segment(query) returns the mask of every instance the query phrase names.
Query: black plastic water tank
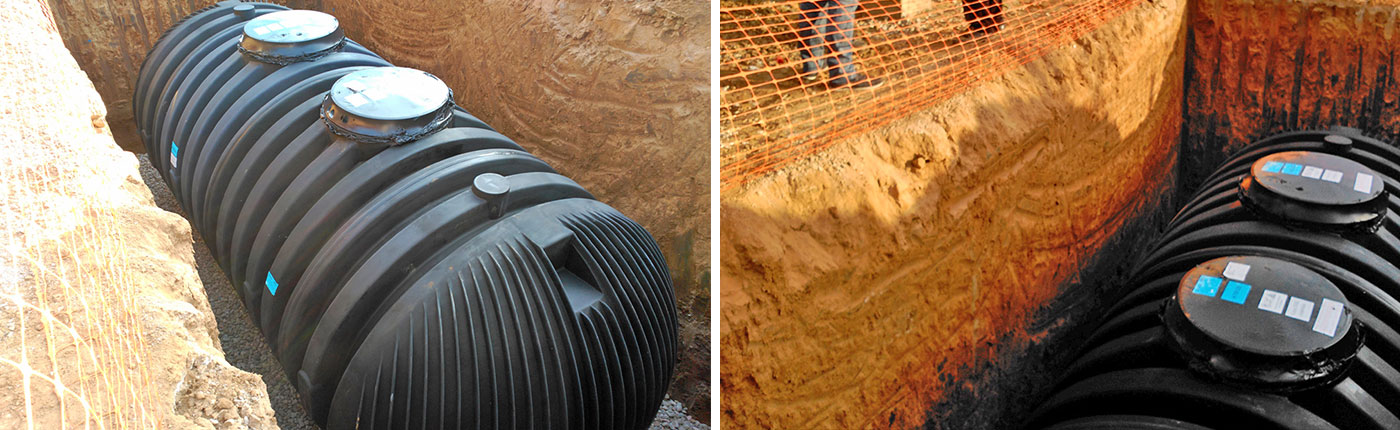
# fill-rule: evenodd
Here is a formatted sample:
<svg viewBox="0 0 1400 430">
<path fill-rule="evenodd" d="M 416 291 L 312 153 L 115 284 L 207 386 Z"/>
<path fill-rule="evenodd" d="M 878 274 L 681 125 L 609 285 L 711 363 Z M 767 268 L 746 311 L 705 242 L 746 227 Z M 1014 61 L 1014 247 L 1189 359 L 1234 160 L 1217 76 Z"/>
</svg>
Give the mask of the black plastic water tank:
<svg viewBox="0 0 1400 430">
<path fill-rule="evenodd" d="M 226 2 L 188 16 L 165 34 L 146 58 L 136 90 L 137 123 L 151 158 L 242 297 L 314 419 L 328 428 L 644 428 L 650 424 L 671 379 L 677 346 L 675 303 L 669 273 L 654 239 L 644 229 L 453 103 L 450 88 L 427 72 L 393 66 L 347 39 L 332 16 L 312 11 L 293 11 L 271 4 Z"/>
<path fill-rule="evenodd" d="M 1330 130 L 1283 133 L 1254 143 L 1226 162 L 1170 223 L 1163 236 L 1138 263 L 1128 284 L 1132 289 L 1107 313 L 1108 319 L 1087 339 L 1081 357 L 1067 370 L 1055 393 L 1030 419 L 1031 428 L 1356 428 L 1400 428 L 1400 300 L 1400 239 L 1400 201 L 1396 197 L 1400 150 L 1354 129 L 1338 127 Z"/>
</svg>

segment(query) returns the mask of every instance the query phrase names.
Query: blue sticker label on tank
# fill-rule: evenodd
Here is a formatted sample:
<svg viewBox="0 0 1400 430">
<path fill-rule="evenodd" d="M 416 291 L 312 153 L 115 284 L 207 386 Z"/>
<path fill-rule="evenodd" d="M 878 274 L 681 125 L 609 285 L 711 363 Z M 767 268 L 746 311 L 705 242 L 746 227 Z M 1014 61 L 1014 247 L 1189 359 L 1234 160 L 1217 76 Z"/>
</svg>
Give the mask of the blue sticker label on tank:
<svg viewBox="0 0 1400 430">
<path fill-rule="evenodd" d="M 279 285 L 270 272 L 269 272 L 266 278 L 265 283 L 271 294 L 274 296 Z"/>
<path fill-rule="evenodd" d="M 177 167 L 178 159 L 179 147 L 172 141 L 171 145 L 170 162 L 172 168 Z"/>
<path fill-rule="evenodd" d="M 1194 286 L 1192 292 L 1196 294 L 1204 295 L 1214 297 L 1217 293 L 1222 280 L 1221 278 L 1210 276 L 1200 276 Z"/>
<path fill-rule="evenodd" d="M 1269 161 L 1271 162 L 1266 162 L 1262 169 L 1263 172 L 1272 173 L 1277 173 L 1281 171 L 1283 167 L 1283 163 L 1274 161 Z"/>
<path fill-rule="evenodd" d="M 1299 175 L 1303 169 L 1302 165 L 1290 163 L 1286 163 L 1282 170 L 1282 173 L 1290 175 Z"/>
<path fill-rule="evenodd" d="M 1223 293 L 1220 299 L 1237 304 L 1244 304 L 1253 286 L 1245 283 L 1234 281 L 1229 281 L 1226 285 Z"/>
</svg>

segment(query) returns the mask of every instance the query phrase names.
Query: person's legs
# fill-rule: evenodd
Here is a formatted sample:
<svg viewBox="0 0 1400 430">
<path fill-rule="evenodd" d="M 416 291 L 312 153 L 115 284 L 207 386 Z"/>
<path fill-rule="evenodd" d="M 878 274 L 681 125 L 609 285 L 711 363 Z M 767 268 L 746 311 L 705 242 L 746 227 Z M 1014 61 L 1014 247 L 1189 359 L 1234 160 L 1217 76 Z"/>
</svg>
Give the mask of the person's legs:
<svg viewBox="0 0 1400 430">
<path fill-rule="evenodd" d="M 856 74 L 856 70 L 854 65 L 851 41 L 854 37 L 854 31 L 853 27 L 855 11 L 858 6 L 858 0 L 837 0 L 824 2 L 829 23 L 826 33 L 827 41 L 836 55 L 828 58 L 826 64 L 830 69 L 829 75 L 834 80 L 846 75 Z"/>
<path fill-rule="evenodd" d="M 826 68 L 826 58 L 828 51 L 824 33 L 827 26 L 827 20 L 822 3 L 827 3 L 827 1 L 809 2 L 801 2 L 798 7 L 802 12 L 802 17 L 798 24 L 798 32 L 803 48 L 800 53 L 803 60 L 802 72 L 803 76 L 813 76 Z"/>
<path fill-rule="evenodd" d="M 836 54 L 829 59 L 828 63 L 831 79 L 828 83 L 828 88 L 874 88 L 883 84 L 883 78 L 870 78 L 858 72 L 853 60 L 853 48 L 851 42 L 854 38 L 854 16 L 860 0 L 839 0 L 831 2 L 835 4 L 828 7 L 828 17 L 831 22 L 827 38 L 830 43 L 831 48 Z"/>
<path fill-rule="evenodd" d="M 857 72 L 853 60 L 853 49 L 850 42 L 854 35 L 854 16 L 860 0 L 818 0 L 798 3 L 802 18 L 798 25 L 798 35 L 803 47 L 800 53 L 803 60 L 802 74 L 806 80 L 820 79 L 820 71 L 826 70 L 830 78 L 826 84 L 827 88 L 843 87 L 849 85 L 856 88 L 865 88 L 877 86 L 884 82 L 882 78 L 869 79 Z"/>
</svg>

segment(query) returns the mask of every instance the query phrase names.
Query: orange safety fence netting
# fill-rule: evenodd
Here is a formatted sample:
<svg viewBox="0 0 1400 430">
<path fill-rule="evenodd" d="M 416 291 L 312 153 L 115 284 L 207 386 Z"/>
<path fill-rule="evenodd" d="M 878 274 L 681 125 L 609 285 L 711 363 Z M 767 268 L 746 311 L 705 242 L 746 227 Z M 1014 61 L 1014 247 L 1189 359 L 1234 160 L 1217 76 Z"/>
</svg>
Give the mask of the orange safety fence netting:
<svg viewBox="0 0 1400 430">
<path fill-rule="evenodd" d="M 135 246 L 125 242 L 120 234 L 128 220 L 117 212 L 112 191 L 123 184 L 107 182 L 112 165 L 96 162 L 93 147 L 111 138 L 95 131 L 95 94 L 88 84 L 57 73 L 68 54 L 57 37 L 42 30 L 57 31 L 46 2 L 23 1 L 8 5 L 0 22 L 0 106 L 6 107 L 0 115 L 0 193 L 0 429 L 149 429 L 165 427 L 159 412 L 173 407 L 162 402 L 161 387 L 151 383 L 149 332 L 145 329 L 151 311 L 139 299 L 133 283 Z"/>
<path fill-rule="evenodd" d="M 722 189 L 727 190 L 825 148 L 840 139 L 876 128 L 945 100 L 985 80 L 1025 64 L 1089 32 L 1142 0 L 852 0 L 802 1 L 780 0 L 722 0 L 720 8 L 720 116 Z M 805 56 L 813 60 L 811 73 L 804 73 Z M 862 88 L 861 74 L 872 85 Z"/>
</svg>

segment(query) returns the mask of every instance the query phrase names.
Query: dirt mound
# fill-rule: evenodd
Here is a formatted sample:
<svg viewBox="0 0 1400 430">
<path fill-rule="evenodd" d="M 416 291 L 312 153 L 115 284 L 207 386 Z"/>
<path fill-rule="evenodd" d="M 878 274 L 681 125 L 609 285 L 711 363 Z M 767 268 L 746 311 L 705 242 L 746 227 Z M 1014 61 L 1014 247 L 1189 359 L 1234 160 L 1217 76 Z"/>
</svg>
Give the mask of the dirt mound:
<svg viewBox="0 0 1400 430">
<path fill-rule="evenodd" d="M 0 346 L 0 428 L 54 428 L 85 425 L 142 428 L 276 428 L 264 386 L 258 376 L 236 369 L 225 361 L 216 332 L 216 326 L 194 270 L 189 227 L 182 218 L 157 208 L 138 174 L 136 157 L 117 148 L 107 128 L 103 103 L 61 41 L 42 4 L 20 0 L 0 15 L 0 153 L 0 236 L 6 241 L 0 251 Z"/>
<path fill-rule="evenodd" d="M 1033 316 L 1068 292 L 1059 287 L 1076 281 L 1083 264 L 1146 209 L 1158 207 L 1172 186 L 1181 117 L 1182 72 L 1185 58 L 1185 0 L 1160 0 L 1136 6 L 1093 32 L 1003 76 L 987 76 L 984 83 L 936 107 L 861 136 L 721 197 L 723 420 L 730 426 L 780 428 L 908 428 L 949 425 L 929 420 L 949 392 L 961 390 L 976 394 L 958 406 L 969 410 L 1017 407 L 1004 393 L 1029 389 L 1011 384 L 979 386 L 985 379 L 968 371 L 1000 360 L 1020 358 L 1021 344 L 1056 341 L 1045 337 L 1076 318 L 1033 320 Z M 1104 285 L 1079 286 L 1077 300 L 1094 301 Z M 984 423 L 955 428 L 1002 428 Z"/>
</svg>

